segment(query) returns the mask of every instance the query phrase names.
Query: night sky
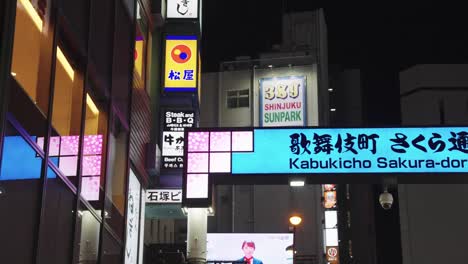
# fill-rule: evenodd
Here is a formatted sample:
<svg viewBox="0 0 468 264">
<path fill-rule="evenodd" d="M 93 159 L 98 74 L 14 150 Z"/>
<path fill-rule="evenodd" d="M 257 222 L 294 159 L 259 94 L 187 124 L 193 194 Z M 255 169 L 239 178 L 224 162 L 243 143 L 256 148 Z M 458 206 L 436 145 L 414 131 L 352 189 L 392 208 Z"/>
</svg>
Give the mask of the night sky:
<svg viewBox="0 0 468 264">
<path fill-rule="evenodd" d="M 247 55 L 255 57 L 258 53 L 270 50 L 272 45 L 281 42 L 281 22 L 283 10 L 290 11 L 309 11 L 324 7 L 328 32 L 329 64 L 349 68 L 357 68 L 361 71 L 366 126 L 396 126 L 400 125 L 399 84 L 399 72 L 415 64 L 446 64 L 468 63 L 468 21 L 466 17 L 466 9 L 458 7 L 445 8 L 422 1 L 418 7 L 396 5 L 386 6 L 382 4 L 370 6 L 344 5 L 319 5 L 320 1 L 243 0 L 229 1 L 206 0 L 204 4 L 203 13 L 203 39 L 202 45 L 203 67 L 204 72 L 218 71 L 220 61 L 233 60 L 236 56 Z M 376 197 L 375 202 L 378 238 L 376 243 L 381 245 L 378 252 L 381 263 L 398 263 L 401 258 L 398 254 L 399 247 L 398 202 L 391 211 L 381 211 Z M 382 188 L 374 185 L 376 196 Z"/>
<path fill-rule="evenodd" d="M 320 1 L 238 0 L 236 1 L 204 1 L 203 12 L 203 30 L 202 51 L 204 71 L 218 71 L 220 61 L 233 60 L 236 56 L 245 55 L 254 56 L 261 52 L 270 50 L 272 45 L 281 42 L 281 20 L 283 11 L 307 11 L 324 8 L 328 30 L 329 64 L 339 65 L 346 68 L 361 68 L 364 100 L 368 125 L 372 126 L 400 124 L 399 89 L 398 72 L 414 64 L 459 63 L 468 63 L 468 34 L 466 17 L 462 8 L 445 9 L 437 5 L 424 2 L 424 6 L 413 7 L 409 6 L 395 6 L 373 5 L 369 6 L 343 5 L 320 5 Z"/>
</svg>

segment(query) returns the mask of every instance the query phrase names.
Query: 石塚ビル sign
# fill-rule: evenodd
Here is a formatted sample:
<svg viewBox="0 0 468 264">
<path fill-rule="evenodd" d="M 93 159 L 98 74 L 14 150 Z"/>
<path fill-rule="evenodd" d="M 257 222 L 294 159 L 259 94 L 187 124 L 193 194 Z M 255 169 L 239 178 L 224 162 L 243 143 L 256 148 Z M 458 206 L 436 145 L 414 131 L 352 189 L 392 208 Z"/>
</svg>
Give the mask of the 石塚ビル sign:
<svg viewBox="0 0 468 264">
<path fill-rule="evenodd" d="M 180 189 L 150 189 L 152 190 L 147 190 L 146 195 L 146 203 L 157 203 L 161 204 L 168 203 L 181 203 L 182 199 L 182 190 Z"/>
</svg>

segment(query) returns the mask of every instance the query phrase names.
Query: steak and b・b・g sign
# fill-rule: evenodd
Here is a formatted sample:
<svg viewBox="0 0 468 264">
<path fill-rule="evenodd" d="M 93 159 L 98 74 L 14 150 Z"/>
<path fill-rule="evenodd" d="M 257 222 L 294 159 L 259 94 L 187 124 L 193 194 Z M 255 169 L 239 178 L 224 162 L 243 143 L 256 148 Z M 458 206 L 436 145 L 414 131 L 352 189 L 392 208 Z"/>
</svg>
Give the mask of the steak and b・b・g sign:
<svg viewBox="0 0 468 264">
<path fill-rule="evenodd" d="M 305 95 L 306 91 L 306 78 L 303 76 L 291 76 L 287 77 L 264 78 L 260 80 L 260 123 L 262 127 L 285 126 L 306 126 L 306 99 Z"/>
<path fill-rule="evenodd" d="M 300 173 L 413 173 L 436 172 L 468 172 L 468 127 L 425 127 L 423 128 L 358 128 L 328 129 L 324 128 L 270 129 L 254 129 L 254 151 L 247 153 L 232 153 L 232 174 L 264 174 L 277 173 L 281 174 Z"/>
<path fill-rule="evenodd" d="M 164 169 L 178 169 L 183 168 L 183 158 L 184 136 L 184 129 L 194 127 L 195 121 L 195 115 L 194 111 L 176 110 L 167 110 L 163 112 L 163 123 L 162 154 L 163 158 L 162 167 Z"/>
</svg>

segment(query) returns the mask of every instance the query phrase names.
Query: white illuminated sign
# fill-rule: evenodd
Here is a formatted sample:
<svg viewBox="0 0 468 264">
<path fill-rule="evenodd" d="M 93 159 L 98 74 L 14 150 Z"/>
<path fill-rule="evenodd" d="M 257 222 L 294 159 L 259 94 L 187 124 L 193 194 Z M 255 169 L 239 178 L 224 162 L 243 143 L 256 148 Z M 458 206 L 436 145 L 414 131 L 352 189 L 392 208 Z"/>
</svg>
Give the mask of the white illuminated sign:
<svg viewBox="0 0 468 264">
<path fill-rule="evenodd" d="M 126 233 L 125 260 L 125 264 L 132 264 L 137 263 L 138 254 L 138 250 L 140 218 L 141 185 L 135 175 L 132 171 L 130 171 L 129 178 L 129 182 L 127 204 L 127 218 Z"/>
<path fill-rule="evenodd" d="M 195 126 L 195 112 L 188 110 L 167 110 L 163 112 L 163 122 L 162 155 L 163 157 L 162 168 L 167 169 L 179 169 L 183 168 L 183 158 L 184 136 L 184 132 L 185 128 L 191 128 Z"/>
<path fill-rule="evenodd" d="M 199 0 L 167 0 L 167 18 L 197 18 L 198 16 L 198 4 Z"/>
<path fill-rule="evenodd" d="M 265 78 L 260 80 L 260 125 L 265 127 L 282 126 L 302 126 L 306 125 L 306 109 L 305 105 L 306 79 L 302 76 L 290 76 L 286 77 Z"/>
<path fill-rule="evenodd" d="M 174 203 L 181 203 L 182 199 L 182 190 L 180 189 L 151 189 L 146 191 L 146 203 L 157 203 L 161 204 Z"/>
<path fill-rule="evenodd" d="M 338 229 L 334 228 L 330 229 L 325 229 L 325 241 L 326 241 L 325 245 L 328 246 L 338 246 Z"/>
<path fill-rule="evenodd" d="M 337 225 L 337 211 L 335 210 L 328 210 L 330 211 L 325 211 L 325 228 L 335 228 Z"/>
</svg>

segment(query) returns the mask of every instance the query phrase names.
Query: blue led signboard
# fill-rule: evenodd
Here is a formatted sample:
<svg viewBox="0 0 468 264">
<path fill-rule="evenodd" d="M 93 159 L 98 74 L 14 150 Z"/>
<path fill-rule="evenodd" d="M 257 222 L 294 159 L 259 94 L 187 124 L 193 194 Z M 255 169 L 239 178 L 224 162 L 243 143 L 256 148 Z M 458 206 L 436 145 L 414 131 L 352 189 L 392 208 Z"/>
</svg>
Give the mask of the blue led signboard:
<svg viewBox="0 0 468 264">
<path fill-rule="evenodd" d="M 436 183 L 466 182 L 468 169 L 468 127 L 439 127 L 355 128 L 280 127 L 282 128 L 221 128 L 217 129 L 197 128 L 186 128 L 184 151 L 183 205 L 190 207 L 206 207 L 211 204 L 212 184 L 286 184 L 290 175 L 307 175 L 307 181 L 311 183 L 346 183 L 357 182 L 366 183 L 377 182 L 386 177 L 395 177 L 401 182 Z"/>
<path fill-rule="evenodd" d="M 422 128 L 305 128 L 253 129 L 253 152 L 232 152 L 232 175 L 241 174 L 314 174 L 373 173 L 431 173 L 435 172 L 454 173 L 468 172 L 468 127 L 426 127 Z"/>
</svg>

